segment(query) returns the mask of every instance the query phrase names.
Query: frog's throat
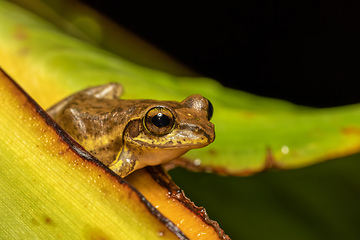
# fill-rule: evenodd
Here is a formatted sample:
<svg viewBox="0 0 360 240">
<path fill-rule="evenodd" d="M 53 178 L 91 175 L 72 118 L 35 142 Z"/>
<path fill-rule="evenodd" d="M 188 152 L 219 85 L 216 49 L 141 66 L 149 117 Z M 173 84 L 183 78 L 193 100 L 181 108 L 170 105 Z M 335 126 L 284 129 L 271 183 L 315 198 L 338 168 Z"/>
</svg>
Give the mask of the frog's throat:
<svg viewBox="0 0 360 240">
<path fill-rule="evenodd" d="M 130 153 L 129 148 L 128 150 L 125 146 L 119 153 L 116 158 L 116 160 L 112 162 L 109 166 L 109 168 L 119 175 L 120 177 L 124 177 L 128 175 L 140 167 L 137 167 L 137 166 L 139 162 L 138 158 Z"/>
</svg>

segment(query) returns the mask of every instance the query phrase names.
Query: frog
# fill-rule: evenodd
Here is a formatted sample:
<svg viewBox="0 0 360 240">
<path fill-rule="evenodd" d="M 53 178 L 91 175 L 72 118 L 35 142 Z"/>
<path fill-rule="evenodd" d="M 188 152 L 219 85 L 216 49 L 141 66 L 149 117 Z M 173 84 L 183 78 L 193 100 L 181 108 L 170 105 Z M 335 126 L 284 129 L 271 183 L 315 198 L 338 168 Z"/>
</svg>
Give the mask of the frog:
<svg viewBox="0 0 360 240">
<path fill-rule="evenodd" d="M 90 153 L 121 177 L 125 177 L 136 170 L 149 166 L 155 166 L 178 158 L 190 150 L 207 146 L 214 141 L 215 137 L 214 123 L 210 122 L 213 114 L 213 107 L 210 101 L 204 97 L 197 94 L 189 96 L 180 102 L 174 101 L 164 101 L 148 99 L 121 99 L 123 88 L 120 83 L 108 83 L 103 85 L 91 87 L 76 93 L 62 100 L 46 111 L 60 126 L 64 130 Z"/>
</svg>

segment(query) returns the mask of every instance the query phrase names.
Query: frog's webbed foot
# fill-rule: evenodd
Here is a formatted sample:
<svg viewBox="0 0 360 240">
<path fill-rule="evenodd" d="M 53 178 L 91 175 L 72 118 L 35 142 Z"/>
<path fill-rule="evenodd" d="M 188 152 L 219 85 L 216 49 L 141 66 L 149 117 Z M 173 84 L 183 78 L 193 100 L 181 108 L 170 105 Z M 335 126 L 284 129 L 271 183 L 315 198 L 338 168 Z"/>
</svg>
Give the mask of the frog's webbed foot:
<svg viewBox="0 0 360 240">
<path fill-rule="evenodd" d="M 119 175 L 120 177 L 124 177 L 128 175 L 134 171 L 139 168 L 137 163 L 139 162 L 137 157 L 136 156 L 131 154 L 129 150 L 125 147 L 121 151 L 116 158 L 116 160 L 112 162 L 109 166 L 109 168 Z"/>
<path fill-rule="evenodd" d="M 53 106 L 49 109 L 47 111 L 50 116 L 53 116 L 61 110 L 70 102 L 75 98 L 83 94 L 102 99 L 118 99 L 122 94 L 122 92 L 123 88 L 121 84 L 115 83 L 109 83 L 104 85 L 88 88 L 86 89 L 78 92 L 66 98 Z"/>
</svg>

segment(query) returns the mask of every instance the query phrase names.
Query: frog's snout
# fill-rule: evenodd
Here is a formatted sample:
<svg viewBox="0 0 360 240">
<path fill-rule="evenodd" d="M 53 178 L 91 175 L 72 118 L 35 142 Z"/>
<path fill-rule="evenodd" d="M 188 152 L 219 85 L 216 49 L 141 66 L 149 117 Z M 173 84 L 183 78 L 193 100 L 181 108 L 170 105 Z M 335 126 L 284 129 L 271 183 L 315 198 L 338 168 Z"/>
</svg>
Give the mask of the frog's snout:
<svg viewBox="0 0 360 240">
<path fill-rule="evenodd" d="M 214 126 L 211 122 L 210 124 L 204 125 L 184 125 L 180 128 L 181 136 L 185 137 L 187 138 L 189 143 L 192 142 L 197 145 L 199 144 L 205 146 L 213 142 L 215 138 Z"/>
</svg>

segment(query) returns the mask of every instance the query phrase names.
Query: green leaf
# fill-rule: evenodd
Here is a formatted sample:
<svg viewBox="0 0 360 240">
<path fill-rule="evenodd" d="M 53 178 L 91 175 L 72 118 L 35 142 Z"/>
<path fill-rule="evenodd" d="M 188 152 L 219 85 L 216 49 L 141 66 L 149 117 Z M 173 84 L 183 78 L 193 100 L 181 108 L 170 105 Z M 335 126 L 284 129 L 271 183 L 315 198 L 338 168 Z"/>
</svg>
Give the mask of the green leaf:
<svg viewBox="0 0 360 240">
<path fill-rule="evenodd" d="M 137 64 L 160 70 L 177 75 L 188 75 L 193 76 L 197 74 L 178 63 L 173 59 L 138 37 L 110 21 L 110 20 L 77 1 L 73 0 L 32 0 L 31 2 L 26 0 L 11 0 L 38 15 L 42 17 L 69 34 L 92 44 L 98 46 L 125 58 Z"/>
<path fill-rule="evenodd" d="M 232 239 L 267 240 L 289 239 L 294 240 L 317 240 L 322 239 L 333 240 L 340 239 L 355 240 L 360 238 L 360 231 L 358 226 L 360 211 L 358 204 L 360 200 L 359 180 L 360 154 L 355 155 L 304 168 L 285 171 L 270 171 L 243 178 L 229 176 L 227 177 L 203 173 L 194 173 L 178 168 L 169 172 L 173 179 L 186 193 L 188 197 L 198 204 L 204 206 L 211 217 L 217 220 L 225 231 Z"/>
<path fill-rule="evenodd" d="M 66 35 L 56 27 L 37 17 L 3 1 L 0 4 L 0 35 L 2 42 L 0 49 L 0 56 L 3 60 L 2 67 L 14 77 L 45 109 L 64 97 L 86 87 L 111 82 L 118 82 L 124 85 L 125 91 L 124 98 L 148 98 L 180 100 L 193 93 L 201 94 L 212 101 L 215 111 L 213 121 L 216 127 L 217 140 L 207 148 L 190 151 L 185 157 L 187 164 L 182 164 L 193 169 L 217 172 L 222 174 L 247 175 L 272 167 L 285 169 L 301 167 L 337 157 L 352 154 L 359 151 L 360 141 L 359 133 L 360 123 L 359 105 L 321 110 L 301 107 L 283 101 L 256 96 L 223 87 L 214 80 L 198 77 L 178 77 L 159 71 L 137 65 L 123 58 Z"/>
</svg>

